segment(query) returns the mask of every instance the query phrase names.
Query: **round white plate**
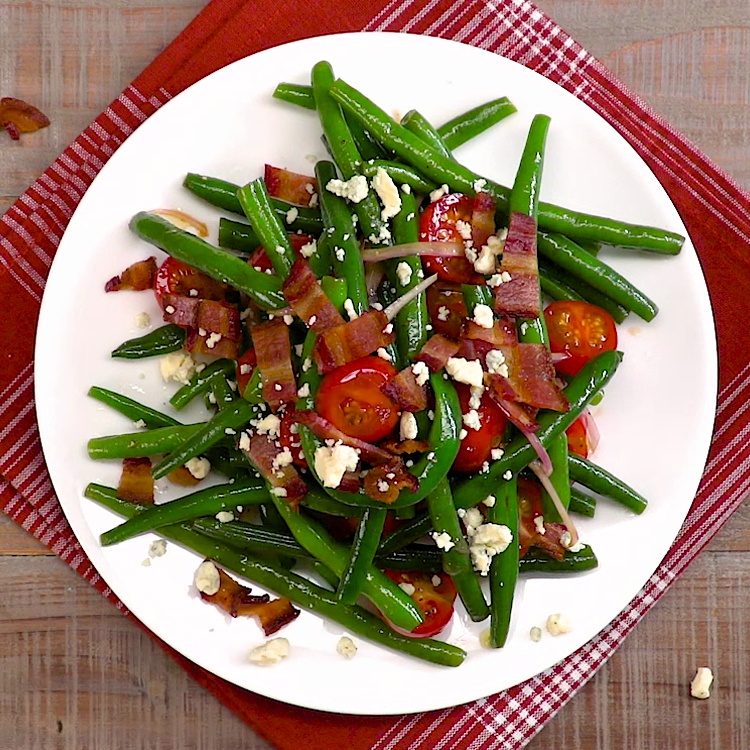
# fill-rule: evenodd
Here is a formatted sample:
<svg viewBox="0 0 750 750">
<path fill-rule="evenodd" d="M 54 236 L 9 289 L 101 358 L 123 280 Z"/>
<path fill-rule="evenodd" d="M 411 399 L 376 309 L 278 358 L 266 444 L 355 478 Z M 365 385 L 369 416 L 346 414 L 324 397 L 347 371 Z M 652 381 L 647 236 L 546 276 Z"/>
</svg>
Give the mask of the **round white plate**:
<svg viewBox="0 0 750 750">
<path fill-rule="evenodd" d="M 403 34 L 343 34 L 296 42 L 240 60 L 200 81 L 155 113 L 120 147 L 95 180 L 72 219 L 54 261 L 41 310 L 36 351 L 36 397 L 41 439 L 52 480 L 71 526 L 97 570 L 126 605 L 151 631 L 194 662 L 239 686 L 294 704 L 329 711 L 362 714 L 399 714 L 456 705 L 505 689 L 541 672 L 572 653 L 614 619 L 649 578 L 675 538 L 694 496 L 708 450 L 716 392 L 715 340 L 709 300 L 695 252 L 689 242 L 677 258 L 629 251 L 606 253 L 609 260 L 661 305 L 661 312 L 651 325 L 634 318 L 621 327 L 620 344 L 626 358 L 595 413 L 603 437 L 595 459 L 650 498 L 650 508 L 640 517 L 602 501 L 594 521 L 580 521 L 581 538 L 592 544 L 601 561 L 597 570 L 573 577 L 525 578 L 518 587 L 510 640 L 503 650 L 482 649 L 478 637 L 488 623 L 472 624 L 461 610 L 443 637 L 469 651 L 465 663 L 456 669 L 433 666 L 361 641 L 355 659 L 345 660 L 335 652 L 342 628 L 306 612 L 281 633 L 292 643 L 289 658 L 271 669 L 250 665 L 247 653 L 264 638 L 252 619 L 230 619 L 198 598 L 191 582 L 199 559 L 176 545 L 144 567 L 152 535 L 102 550 L 97 536 L 120 520 L 81 495 L 88 481 L 116 485 L 119 465 L 88 460 L 85 443 L 92 436 L 131 431 L 132 424 L 85 395 L 91 385 L 107 386 L 162 410 L 176 386 L 162 383 L 156 360 L 116 361 L 108 353 L 123 340 L 144 332 L 134 324 L 138 312 L 149 312 L 153 328 L 161 324 L 157 307 L 149 292 L 104 294 L 104 282 L 133 262 L 155 253 L 128 231 L 128 219 L 139 210 L 163 207 L 180 208 L 216 227 L 219 213 L 191 196 L 180 184 L 188 170 L 244 183 L 261 175 L 264 162 L 311 174 L 315 158 L 325 158 L 315 114 L 274 100 L 270 95 L 278 81 L 308 82 L 312 64 L 329 59 L 335 72 L 393 114 L 416 108 L 437 124 L 483 101 L 507 95 L 520 111 L 457 152 L 457 157 L 479 172 L 511 185 L 530 121 L 539 111 L 552 116 L 542 190 L 543 201 L 686 233 L 676 211 L 647 166 L 616 132 L 581 102 L 542 77 L 501 57 L 450 41 Z M 570 634 L 531 642 L 528 631 L 556 611 L 567 615 L 574 626 Z"/>
</svg>

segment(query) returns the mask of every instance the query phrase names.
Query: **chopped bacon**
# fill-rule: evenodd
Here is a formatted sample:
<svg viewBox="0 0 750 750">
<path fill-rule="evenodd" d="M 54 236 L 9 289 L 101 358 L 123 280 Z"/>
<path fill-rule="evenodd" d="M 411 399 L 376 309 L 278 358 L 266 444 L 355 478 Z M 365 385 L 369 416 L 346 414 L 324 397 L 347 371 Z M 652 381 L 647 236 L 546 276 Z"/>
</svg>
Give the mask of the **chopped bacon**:
<svg viewBox="0 0 750 750">
<path fill-rule="evenodd" d="M 297 397 L 296 380 L 291 358 L 291 346 L 288 327 L 280 317 L 254 326 L 250 330 L 257 359 L 257 365 L 261 373 L 262 393 L 264 399 L 275 412 L 283 405 L 295 401 Z"/>
<path fill-rule="evenodd" d="M 538 548 L 553 558 L 559 561 L 564 558 L 567 550 L 563 545 L 561 540 L 562 536 L 567 530 L 563 524 L 543 522 L 544 534 L 541 533 L 531 518 L 526 518 L 522 516 L 519 525 L 519 542 L 521 558 L 527 553 L 530 547 Z"/>
<path fill-rule="evenodd" d="M 240 340 L 242 336 L 242 330 L 239 312 L 236 306 L 224 302 L 209 300 L 202 300 L 197 312 L 197 327 L 210 333 L 214 333 L 233 340 Z"/>
<path fill-rule="evenodd" d="M 402 458 L 392 456 L 390 461 L 374 467 L 368 471 L 364 478 L 363 486 L 366 494 L 372 499 L 388 504 L 392 503 L 397 499 L 401 489 L 407 488 L 412 492 L 416 492 L 419 488 L 419 479 L 409 472 Z"/>
<path fill-rule="evenodd" d="M 307 486 L 291 463 L 282 463 L 278 460 L 283 451 L 281 447 L 265 434 L 255 434 L 250 439 L 249 448 L 244 451 L 248 458 L 259 472 L 277 492 L 278 497 L 283 497 L 287 502 L 296 507 L 308 491 Z"/>
<path fill-rule="evenodd" d="M 465 320 L 463 337 L 468 339 L 485 341 L 491 344 L 496 348 L 513 345 L 517 343 L 517 334 L 514 321 L 507 317 L 503 317 L 495 320 L 492 328 L 486 328 L 469 319 Z"/>
<path fill-rule="evenodd" d="M 472 241 L 474 248 L 478 249 L 487 243 L 489 237 L 495 234 L 496 230 L 495 220 L 496 204 L 494 199 L 487 192 L 479 192 L 475 197 L 473 203 L 471 222 L 472 232 Z"/>
<path fill-rule="evenodd" d="M 257 617 L 265 635 L 269 636 L 281 629 L 285 625 L 296 619 L 300 612 L 289 600 L 283 597 L 271 599 L 268 594 L 256 595 L 252 594 L 250 588 L 242 585 L 230 576 L 223 570 L 219 568 L 220 588 L 215 594 L 208 594 L 201 592 L 202 599 L 215 605 L 233 617 L 244 616 L 253 616 Z"/>
<path fill-rule="evenodd" d="M 156 258 L 153 256 L 145 260 L 139 261 L 129 266 L 120 274 L 115 276 L 105 283 L 105 292 L 120 291 L 124 290 L 135 291 L 142 291 L 152 289 L 157 269 Z"/>
<path fill-rule="evenodd" d="M 507 273 L 510 279 L 495 286 L 495 298 L 494 309 L 499 314 L 521 317 L 536 318 L 541 314 L 540 305 L 540 293 L 537 258 L 536 220 L 520 212 L 514 212 L 510 218 L 510 224 L 505 242 L 500 271 L 501 275 Z"/>
<path fill-rule="evenodd" d="M 368 463 L 375 465 L 389 462 L 393 458 L 392 454 L 378 446 L 348 435 L 340 430 L 329 421 L 316 412 L 305 410 L 296 410 L 293 415 L 295 421 L 307 427 L 320 439 L 338 441 L 359 451 L 361 458 Z"/>
<path fill-rule="evenodd" d="M 354 493 L 358 493 L 362 485 L 362 481 L 358 472 L 347 471 L 343 475 L 337 489 L 343 492 Z"/>
<path fill-rule="evenodd" d="M 451 357 L 455 357 L 459 350 L 460 345 L 451 339 L 441 334 L 434 334 L 425 343 L 414 359 L 425 363 L 431 372 L 437 372 L 444 368 L 447 362 Z"/>
<path fill-rule="evenodd" d="M 380 442 L 380 447 L 395 455 L 409 455 L 426 452 L 429 448 L 430 444 L 426 441 L 415 439 L 398 440 L 392 439 L 388 439 Z"/>
<path fill-rule="evenodd" d="M 346 324 L 344 319 L 325 293 L 318 279 L 305 259 L 299 257 L 292 265 L 289 275 L 282 285 L 282 291 L 293 310 L 314 332 L 321 333 L 336 326 Z"/>
<path fill-rule="evenodd" d="M 205 331 L 200 331 L 194 328 L 188 329 L 184 348 L 192 354 L 199 354 L 218 358 L 235 359 L 239 358 L 240 346 L 240 342 L 232 339 L 221 337 L 217 339 L 217 335 L 213 333 Z"/>
<path fill-rule="evenodd" d="M 0 101 L 0 127 L 5 128 L 13 140 L 19 140 L 21 134 L 34 132 L 49 125 L 51 120 L 37 108 L 20 99 L 9 97 L 3 97 Z"/>
<path fill-rule="evenodd" d="M 172 323 L 187 328 L 197 328 L 198 311 L 201 301 L 199 297 L 191 297 L 179 294 L 166 293 L 162 296 L 163 314 L 163 319 L 167 322 Z"/>
<path fill-rule="evenodd" d="M 382 311 L 369 310 L 353 320 L 329 329 L 318 336 L 313 349 L 313 356 L 320 372 L 324 374 L 351 361 L 370 354 L 382 347 L 390 345 L 394 338 L 393 332 L 387 333 L 389 322 L 387 317 Z"/>
<path fill-rule="evenodd" d="M 266 164 L 264 171 L 264 181 L 270 196 L 278 198 L 297 205 L 309 206 L 313 195 L 317 194 L 318 190 L 317 180 L 313 177 L 293 172 L 289 170 Z"/>
<path fill-rule="evenodd" d="M 505 394 L 508 381 L 500 375 L 490 374 L 485 379 L 488 386 L 487 391 L 490 397 L 507 417 L 509 421 L 525 433 L 533 433 L 537 431 L 539 425 L 530 409 L 523 404 L 515 400 L 516 395 L 513 390 L 510 399 Z"/>
<path fill-rule="evenodd" d="M 380 390 L 392 400 L 400 409 L 411 412 L 418 412 L 424 410 L 427 406 L 427 390 L 426 385 L 419 385 L 416 377 L 411 366 L 407 366 L 384 384 Z"/>
<path fill-rule="evenodd" d="M 122 464 L 122 471 L 117 490 L 117 497 L 134 502 L 144 504 L 152 504 L 154 500 L 154 482 L 152 472 L 152 464 L 149 457 L 138 457 L 136 458 L 124 458 Z"/>
</svg>

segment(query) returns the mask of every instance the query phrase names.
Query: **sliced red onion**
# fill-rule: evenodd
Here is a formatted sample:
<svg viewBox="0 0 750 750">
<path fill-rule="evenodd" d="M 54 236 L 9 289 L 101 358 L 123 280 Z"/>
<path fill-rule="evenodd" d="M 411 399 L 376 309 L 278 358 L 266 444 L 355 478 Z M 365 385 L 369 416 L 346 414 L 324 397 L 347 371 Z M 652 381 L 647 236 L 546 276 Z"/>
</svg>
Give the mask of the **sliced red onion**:
<svg viewBox="0 0 750 750">
<path fill-rule="evenodd" d="M 387 307 L 384 312 L 389 321 L 393 319 L 403 307 L 416 298 L 438 279 L 438 275 L 435 274 L 422 281 L 411 289 L 406 292 Z"/>
<path fill-rule="evenodd" d="M 586 437 L 589 453 L 593 453 L 596 449 L 600 441 L 600 433 L 592 413 L 588 407 L 582 412 L 581 416 L 585 430 Z"/>
<path fill-rule="evenodd" d="M 403 257 L 416 256 L 463 257 L 465 253 L 465 247 L 462 241 L 426 241 L 424 242 L 415 242 L 376 248 L 369 248 L 362 251 L 362 258 L 365 263 L 370 263 Z"/>
<path fill-rule="evenodd" d="M 548 453 L 535 433 L 524 429 L 521 430 L 537 454 L 538 458 L 536 462 L 544 473 L 548 476 L 551 474 L 553 469 L 551 460 Z"/>
<path fill-rule="evenodd" d="M 575 547 L 579 540 L 579 536 L 574 524 L 567 510 L 562 502 L 556 489 L 552 483 L 549 476 L 538 461 L 534 461 L 529 464 L 529 467 L 539 480 L 549 495 L 558 513 L 563 524 L 566 528 L 571 538 L 567 548 Z"/>
</svg>

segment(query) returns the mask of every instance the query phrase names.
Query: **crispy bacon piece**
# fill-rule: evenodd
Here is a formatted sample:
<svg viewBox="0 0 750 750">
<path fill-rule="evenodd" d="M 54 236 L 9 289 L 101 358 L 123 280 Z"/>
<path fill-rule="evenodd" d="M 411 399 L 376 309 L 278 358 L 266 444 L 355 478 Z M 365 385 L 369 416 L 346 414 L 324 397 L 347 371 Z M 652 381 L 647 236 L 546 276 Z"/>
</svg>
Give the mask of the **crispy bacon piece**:
<svg viewBox="0 0 750 750">
<path fill-rule="evenodd" d="M 313 350 L 313 356 L 320 372 L 324 374 L 344 364 L 374 352 L 379 348 L 387 346 L 393 342 L 394 334 L 385 332 L 389 322 L 383 311 L 369 310 L 353 320 L 329 329 L 318 336 Z"/>
<path fill-rule="evenodd" d="M 308 491 L 307 486 L 291 463 L 282 463 L 278 460 L 283 451 L 271 438 L 264 434 L 256 434 L 251 437 L 249 448 L 245 452 L 248 458 L 263 477 L 278 491 L 278 495 L 284 498 L 287 502 L 296 507 Z"/>
<path fill-rule="evenodd" d="M 472 241 L 474 248 L 479 249 L 487 243 L 488 238 L 496 232 L 495 216 L 496 208 L 496 202 L 488 193 L 480 191 L 474 198 L 473 205 L 471 222 L 472 232 Z"/>
<path fill-rule="evenodd" d="M 525 433 L 536 432 L 539 426 L 530 408 L 514 399 L 516 395 L 513 390 L 509 399 L 505 394 L 508 380 L 496 374 L 491 374 L 485 378 L 487 386 L 487 391 L 490 397 L 513 424 Z"/>
<path fill-rule="evenodd" d="M 451 339 L 441 334 L 434 334 L 425 343 L 414 359 L 425 363 L 431 372 L 437 372 L 445 367 L 448 359 L 457 355 L 460 345 Z"/>
<path fill-rule="evenodd" d="M 0 127 L 4 127 L 13 140 L 19 140 L 21 134 L 34 132 L 49 125 L 51 120 L 37 108 L 20 99 L 9 97 L 3 97 L 0 101 Z"/>
<path fill-rule="evenodd" d="M 329 421 L 316 412 L 305 410 L 296 410 L 293 414 L 294 421 L 306 426 L 318 437 L 323 440 L 333 440 L 356 449 L 360 452 L 360 456 L 365 462 L 375 465 L 389 462 L 393 458 L 392 454 L 378 446 L 348 435 L 340 430 Z"/>
<path fill-rule="evenodd" d="M 500 271 L 509 275 L 510 279 L 496 286 L 494 309 L 498 314 L 532 318 L 537 317 L 541 314 L 540 305 L 540 294 L 537 257 L 536 222 L 533 218 L 519 212 L 511 214 L 508 232 L 505 242 Z"/>
<path fill-rule="evenodd" d="M 543 526 L 545 533 L 541 534 L 532 519 L 521 517 L 519 527 L 519 540 L 520 552 L 522 557 L 527 553 L 530 547 L 536 547 L 557 560 L 562 560 L 567 552 L 561 541 L 562 536 L 567 530 L 563 524 L 544 522 Z"/>
<path fill-rule="evenodd" d="M 464 324 L 463 338 L 483 341 L 491 344 L 496 348 L 503 346 L 509 346 L 517 344 L 517 335 L 515 322 L 507 316 L 495 320 L 492 328 L 486 328 L 479 325 L 471 319 L 467 319 Z"/>
<path fill-rule="evenodd" d="M 379 389 L 392 400 L 400 409 L 411 412 L 418 412 L 424 410 L 427 406 L 427 390 L 426 385 L 419 385 L 410 365 L 399 372 Z"/>
<path fill-rule="evenodd" d="M 225 302 L 209 300 L 202 300 L 198 308 L 197 319 L 197 327 L 210 333 L 214 333 L 238 342 L 242 336 L 240 317 L 237 307 Z"/>
<path fill-rule="evenodd" d="M 266 164 L 264 170 L 264 181 L 270 196 L 278 198 L 297 205 L 309 206 L 313 195 L 318 193 L 317 180 L 313 177 L 293 172 L 289 170 Z"/>
<path fill-rule="evenodd" d="M 193 354 L 199 354 L 219 358 L 238 359 L 240 351 L 240 341 L 222 337 L 217 338 L 215 334 L 205 331 L 201 332 L 199 329 L 189 328 L 187 334 L 185 344 L 185 349 Z"/>
<path fill-rule="evenodd" d="M 136 458 L 124 458 L 122 464 L 122 471 L 117 490 L 117 494 L 119 498 L 142 504 L 152 504 L 154 500 L 154 482 L 152 472 L 152 464 L 149 457 L 138 457 Z"/>
<path fill-rule="evenodd" d="M 291 346 L 288 327 L 280 317 L 267 322 L 253 326 L 250 331 L 261 375 L 263 397 L 275 412 L 283 405 L 295 401 L 297 397 L 296 380 L 291 358 Z"/>
<path fill-rule="evenodd" d="M 235 580 L 219 567 L 220 587 L 216 593 L 211 595 L 201 592 L 202 599 L 215 605 L 233 617 L 244 616 L 252 616 L 257 617 L 266 637 L 273 634 L 292 621 L 299 615 L 300 611 L 286 598 L 271 598 L 268 594 L 254 595 L 249 587 L 244 586 Z"/>
<path fill-rule="evenodd" d="M 197 297 L 191 297 L 179 294 L 167 293 L 162 296 L 163 318 L 166 322 L 172 323 L 187 328 L 197 328 L 198 310 L 202 300 Z"/>
<path fill-rule="evenodd" d="M 294 263 L 287 278 L 282 285 L 282 291 L 293 310 L 314 332 L 321 333 L 336 326 L 346 324 L 344 319 L 325 293 L 319 281 L 312 270 L 308 262 L 303 258 L 298 258 Z"/>
<path fill-rule="evenodd" d="M 395 455 L 410 455 L 425 452 L 429 449 L 429 442 L 416 439 L 407 439 L 402 441 L 393 439 L 388 439 L 380 442 L 380 446 L 385 450 Z"/>
<path fill-rule="evenodd" d="M 128 267 L 120 274 L 115 276 L 105 283 L 105 292 L 109 292 L 126 290 L 133 291 L 141 291 L 152 289 L 157 269 L 156 258 L 153 256 L 145 260 L 136 262 Z"/>
<path fill-rule="evenodd" d="M 374 467 L 368 471 L 364 478 L 363 485 L 366 494 L 372 499 L 388 504 L 392 503 L 397 499 L 401 489 L 407 488 L 415 493 L 419 488 L 419 480 L 408 471 L 403 460 L 399 457 L 391 457 L 390 461 Z"/>
</svg>

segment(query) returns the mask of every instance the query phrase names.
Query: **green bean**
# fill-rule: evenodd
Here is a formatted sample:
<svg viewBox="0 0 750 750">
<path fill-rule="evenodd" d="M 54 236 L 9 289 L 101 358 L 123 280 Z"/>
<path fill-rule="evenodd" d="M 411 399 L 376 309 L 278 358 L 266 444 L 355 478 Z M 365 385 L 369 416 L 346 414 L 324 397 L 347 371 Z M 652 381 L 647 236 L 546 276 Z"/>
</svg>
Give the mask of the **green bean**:
<svg viewBox="0 0 750 750">
<path fill-rule="evenodd" d="M 212 378 L 217 377 L 224 378 L 235 375 L 236 365 L 233 360 L 226 358 L 221 358 L 213 361 L 192 375 L 188 383 L 181 386 L 170 398 L 169 403 L 178 411 L 183 409 L 198 396 L 210 390 Z"/>
<path fill-rule="evenodd" d="M 332 250 L 330 261 L 336 276 L 347 280 L 348 292 L 355 311 L 359 315 L 366 311 L 369 307 L 364 265 L 360 251 L 356 228 L 350 209 L 344 199 L 326 190 L 321 190 L 320 200 L 321 212 Z M 317 161 L 315 168 L 316 176 L 320 185 L 325 185 L 336 176 L 335 165 L 329 161 Z"/>
<path fill-rule="evenodd" d="M 421 544 L 413 544 L 385 555 L 377 555 L 374 562 L 383 570 L 419 571 L 431 573 L 443 573 L 443 552 L 433 545 Z"/>
<path fill-rule="evenodd" d="M 349 559 L 345 569 L 341 575 L 337 593 L 338 600 L 348 604 L 355 604 L 362 592 L 368 569 L 372 567 L 374 558 L 382 533 L 387 513 L 386 507 L 381 508 L 368 508 L 364 509 L 358 524 L 351 547 Z"/>
<path fill-rule="evenodd" d="M 414 638 L 397 634 L 377 616 L 356 605 L 345 605 L 336 601 L 334 594 L 306 579 L 269 562 L 254 558 L 229 546 L 220 544 L 184 525 L 159 528 L 160 535 L 194 551 L 201 558 L 213 560 L 224 568 L 288 599 L 297 605 L 339 624 L 352 633 L 382 645 L 421 659 L 445 666 L 459 666 L 467 655 L 461 648 L 430 638 Z M 138 506 L 116 498 L 116 491 L 109 488 L 103 488 L 87 496 L 125 517 L 131 517 L 139 512 Z"/>
<path fill-rule="evenodd" d="M 218 240 L 218 244 L 222 249 L 229 250 L 234 250 L 249 256 L 259 248 L 261 244 L 259 239 L 253 228 L 249 224 L 222 217 L 219 219 Z"/>
<path fill-rule="evenodd" d="M 159 356 L 179 350 L 183 347 L 186 337 L 185 329 L 174 324 L 167 324 L 136 338 L 130 339 L 122 343 L 111 352 L 111 356 L 116 358 L 137 359 Z"/>
<path fill-rule="evenodd" d="M 453 118 L 437 128 L 437 132 L 441 136 L 446 147 L 451 150 L 456 148 L 477 136 L 506 117 L 516 112 L 516 107 L 505 97 L 501 97 L 478 106 Z"/>
<path fill-rule="evenodd" d="M 300 512 L 296 511 L 285 501 L 273 495 L 272 499 L 296 540 L 301 545 L 336 574 L 340 579 L 346 568 L 348 556 L 345 547 L 333 540 L 320 523 Z M 421 614 L 411 598 L 380 570 L 371 565 L 367 569 L 361 592 L 395 625 L 409 631 L 413 630 L 422 620 Z"/>
<path fill-rule="evenodd" d="M 237 195 L 244 212 L 264 248 L 269 259 L 278 277 L 283 280 L 287 277 L 295 259 L 295 253 L 287 232 L 281 221 L 272 208 L 269 195 L 264 180 L 259 178 L 238 189 Z"/>
<path fill-rule="evenodd" d="M 509 214 L 519 212 L 537 219 L 538 215 L 539 194 L 541 181 L 545 147 L 551 119 L 545 115 L 535 115 L 531 123 L 513 186 L 510 193 L 508 210 Z"/>
<path fill-rule="evenodd" d="M 492 523 L 506 526 L 511 531 L 511 542 L 503 552 L 494 555 L 490 563 L 489 579 L 490 591 L 490 642 L 493 647 L 500 648 L 505 645 L 509 631 L 516 583 L 519 571 L 519 514 L 516 478 L 502 485 L 494 503 L 488 510 L 488 521 Z"/>
<path fill-rule="evenodd" d="M 173 450 L 202 429 L 203 423 L 196 424 L 165 426 L 138 432 L 92 438 L 88 441 L 87 448 L 89 457 L 93 459 L 107 460 L 142 457 L 155 455 Z"/>
<path fill-rule="evenodd" d="M 139 212 L 130 221 L 130 229 L 141 238 L 172 256 L 194 267 L 215 279 L 228 284 L 245 293 L 265 309 L 280 309 L 286 307 L 287 303 L 281 292 L 281 279 L 258 271 L 244 261 L 211 245 L 201 238 L 178 228 L 162 217 L 146 212 Z"/>
<path fill-rule="evenodd" d="M 474 571 L 469 551 L 469 545 L 463 533 L 453 500 L 449 484 L 447 478 L 439 482 L 427 497 L 428 511 L 438 540 L 444 535 L 449 535 L 449 545 L 440 545 L 443 550 L 443 569 L 446 574 L 450 575 L 467 612 L 473 621 L 481 621 L 487 618 L 490 612 L 478 578 Z"/>
<path fill-rule="evenodd" d="M 596 509 L 596 498 L 588 493 L 583 492 L 580 488 L 573 486 L 570 491 L 571 496 L 569 510 L 579 515 L 592 518 L 594 517 Z"/>
<path fill-rule="evenodd" d="M 590 402 L 605 386 L 613 376 L 622 358 L 622 352 L 610 351 L 601 354 L 586 364 L 564 389 L 570 403 L 570 411 L 562 413 L 543 411 L 538 418 L 539 428 L 537 435 L 543 445 L 548 445 L 553 438 L 566 430 Z M 489 495 L 494 493 L 505 477 L 511 478 L 536 458 L 536 451 L 528 442 L 524 436 L 517 436 L 507 445 L 502 458 L 492 463 L 488 472 L 458 482 L 453 489 L 456 506 L 467 508 L 475 505 Z"/>
<path fill-rule="evenodd" d="M 166 503 L 150 506 L 133 518 L 101 534 L 100 541 L 103 546 L 110 546 L 165 525 L 180 523 L 206 516 L 214 516 L 221 511 L 232 510 L 239 505 L 256 505 L 268 501 L 268 493 L 263 482 L 256 480 L 218 485 L 201 489 Z"/>
<path fill-rule="evenodd" d="M 445 144 L 442 137 L 434 126 L 421 113 L 416 110 L 409 110 L 401 119 L 401 125 L 446 157 L 452 159 L 453 157 L 450 151 Z"/>
<path fill-rule="evenodd" d="M 521 574 L 536 573 L 552 574 L 581 572 L 598 567 L 598 560 L 592 548 L 588 545 L 583 545 L 578 551 L 574 552 L 568 550 L 562 560 L 558 560 L 535 548 L 531 548 L 519 562 Z"/>
<path fill-rule="evenodd" d="M 192 458 L 201 454 L 226 438 L 227 434 L 232 434 L 244 427 L 254 414 L 253 406 L 243 399 L 238 399 L 214 415 L 206 422 L 201 424 L 200 428 L 180 445 L 171 451 L 160 461 L 153 468 L 154 479 L 159 479 L 185 463 Z"/>
<path fill-rule="evenodd" d="M 279 531 L 270 526 L 261 525 L 239 521 L 220 522 L 214 518 L 205 517 L 194 520 L 192 527 L 203 534 L 219 541 L 255 555 L 276 557 L 287 556 L 296 559 L 313 560 L 313 556 L 296 541 L 293 536 L 286 531 Z M 274 507 L 271 503 L 267 503 L 265 507 Z"/>
<path fill-rule="evenodd" d="M 182 184 L 195 195 L 211 205 L 237 215 L 246 217 L 237 195 L 240 185 L 218 178 L 188 172 Z M 284 221 L 290 231 L 299 231 L 317 236 L 322 228 L 322 223 L 318 209 L 314 207 L 296 205 L 278 198 L 271 197 L 270 203 L 279 219 Z M 288 221 L 289 213 L 293 208 L 295 217 L 293 221 Z"/>
<path fill-rule="evenodd" d="M 582 457 L 571 452 L 569 458 L 569 469 L 571 480 L 580 484 L 592 491 L 609 498 L 622 505 L 637 514 L 641 514 L 647 508 L 647 500 L 629 485 L 605 469 Z"/>
<path fill-rule="evenodd" d="M 143 422 L 144 426 L 149 429 L 179 425 L 177 420 L 150 407 L 143 405 L 131 398 L 102 387 L 92 386 L 88 392 L 89 396 L 116 410 L 134 422 Z"/>
<path fill-rule="evenodd" d="M 316 104 L 322 128 L 334 160 L 345 180 L 349 180 L 362 173 L 363 159 L 357 148 L 340 106 L 330 95 L 330 90 L 334 81 L 333 70 L 328 62 L 320 61 L 313 66 L 311 77 Z M 387 244 L 390 234 L 386 222 L 382 219 L 380 204 L 373 191 L 368 189 L 367 195 L 354 206 L 362 232 L 373 244 Z M 319 185 L 321 195 L 326 190 L 327 182 Z"/>
<path fill-rule="evenodd" d="M 378 556 L 384 556 L 389 555 L 401 549 L 423 537 L 432 529 L 432 523 L 428 513 L 421 512 L 408 521 L 402 524 L 384 538 L 382 539 L 378 549 Z"/>
<path fill-rule="evenodd" d="M 570 480 L 568 468 L 568 445 L 566 433 L 562 432 L 551 440 L 547 449 L 552 466 L 552 471 L 548 477 L 562 504 L 567 510 L 570 504 Z M 542 492 L 542 504 L 544 519 L 554 522 L 561 522 L 560 514 L 548 491 L 545 487 Z"/>
<path fill-rule="evenodd" d="M 316 106 L 312 87 L 308 85 L 285 82 L 280 82 L 276 87 L 272 95 L 273 97 L 282 101 L 296 105 L 309 110 L 315 110 Z"/>
<path fill-rule="evenodd" d="M 478 182 L 482 180 L 481 187 L 496 199 L 499 211 L 507 213 L 509 189 L 482 176 L 439 153 L 397 123 L 365 96 L 339 78 L 330 88 L 330 94 L 343 108 L 362 121 L 363 125 L 387 148 L 408 164 L 438 184 L 446 184 L 454 191 L 476 195 Z M 677 254 L 684 243 L 684 236 L 657 228 L 642 226 L 574 211 L 540 202 L 538 221 L 541 228 L 575 237 L 616 245 L 640 248 L 667 254 Z"/>
<path fill-rule="evenodd" d="M 651 321 L 656 315 L 658 311 L 656 304 L 620 274 L 595 256 L 577 246 L 574 241 L 562 235 L 538 232 L 538 248 L 540 255 L 578 277 L 622 306 L 638 315 L 645 321 Z"/>
</svg>

